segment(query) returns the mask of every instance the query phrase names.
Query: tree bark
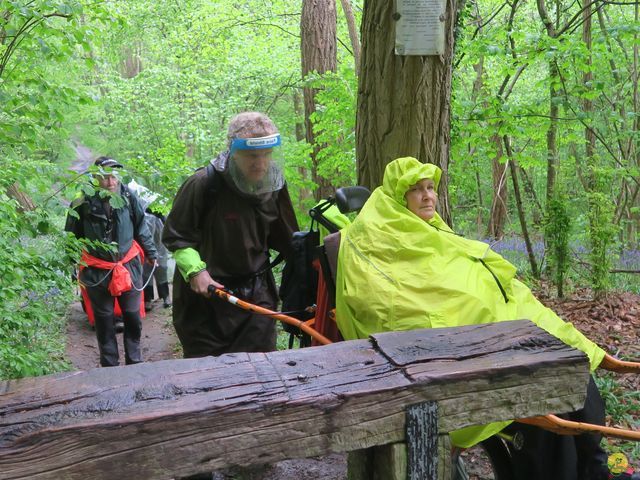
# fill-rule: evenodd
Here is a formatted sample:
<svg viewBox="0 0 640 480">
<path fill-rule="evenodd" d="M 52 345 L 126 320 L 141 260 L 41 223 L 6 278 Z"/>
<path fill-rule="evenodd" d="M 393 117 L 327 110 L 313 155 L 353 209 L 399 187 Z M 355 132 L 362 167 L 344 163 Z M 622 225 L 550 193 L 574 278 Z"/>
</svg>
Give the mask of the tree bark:
<svg viewBox="0 0 640 480">
<path fill-rule="evenodd" d="M 559 110 L 556 99 L 558 93 L 556 85 L 559 80 L 559 71 L 555 59 L 549 60 L 549 113 L 550 121 L 547 133 L 547 175 L 546 198 L 547 204 L 552 197 L 557 177 L 558 157 L 557 141 L 558 121 L 558 116 Z M 558 34 L 558 25 L 550 17 L 546 9 L 545 0 L 538 0 L 536 2 L 539 15 L 547 31 L 547 35 L 551 38 L 556 38 Z"/>
<path fill-rule="evenodd" d="M 8 197 L 15 199 L 19 206 L 19 211 L 23 212 L 27 211 L 31 211 L 35 210 L 36 206 L 32 199 L 20 189 L 20 186 L 17 182 L 7 188 L 6 193 Z"/>
<path fill-rule="evenodd" d="M 303 121 L 299 121 L 304 115 L 302 103 L 302 96 L 299 90 L 295 90 L 293 94 L 294 111 L 296 115 L 295 131 L 296 139 L 299 142 L 305 140 L 305 126 Z M 299 211 L 305 211 L 304 204 L 305 199 L 312 198 L 313 194 L 309 188 L 305 187 L 300 187 L 299 192 L 298 206 Z M 304 166 L 302 165 L 298 167 L 298 172 L 301 178 L 307 181 L 309 177 L 309 170 Z"/>
<path fill-rule="evenodd" d="M 619 201 L 616 206 L 616 212 L 615 223 L 619 225 L 623 217 L 626 221 L 622 229 L 623 241 L 630 249 L 636 249 L 638 245 L 640 220 L 640 197 L 639 193 L 640 185 L 636 182 L 635 186 L 628 179 L 623 179 L 620 191 Z M 640 127 L 638 116 L 634 115 L 631 127 L 627 126 L 624 130 L 630 133 L 627 147 L 623 153 L 630 167 L 637 168 L 640 164 L 640 147 L 637 133 Z M 634 34 L 632 57 L 632 65 L 630 74 L 632 85 L 632 100 L 631 111 L 637 112 L 640 105 L 638 86 L 639 80 L 639 58 L 638 35 Z M 598 15 L 602 30 L 606 32 L 603 9 L 598 9 Z M 640 6 L 635 4 L 635 23 L 640 19 Z M 612 59 L 611 72 L 617 74 L 617 69 Z M 620 115 L 622 119 L 626 118 L 626 112 Z"/>
<path fill-rule="evenodd" d="M 395 2 L 384 0 L 365 0 L 362 27 L 362 49 L 361 72 L 359 79 L 356 130 L 356 154 L 358 165 L 358 183 L 372 189 L 382 184 L 385 165 L 398 157 L 412 156 L 421 161 L 438 165 L 443 171 L 439 189 L 439 213 L 447 223 L 452 223 L 448 195 L 448 176 L 450 133 L 450 103 L 454 30 L 457 14 L 457 3 L 453 0 L 446 0 L 445 33 L 445 53 L 440 56 L 399 56 L 394 53 L 395 35 Z"/>
<path fill-rule="evenodd" d="M 525 191 L 528 196 L 530 201 L 533 206 L 532 212 L 533 221 L 534 225 L 540 225 L 542 221 L 543 208 L 536 194 L 535 189 L 531 180 L 525 169 L 518 165 L 518 172 L 521 174 Z"/>
<path fill-rule="evenodd" d="M 478 203 L 477 207 L 476 224 L 478 235 L 482 235 L 484 228 L 484 204 L 477 158 L 474 164 Z M 482 91 L 484 86 L 484 55 L 480 55 L 478 61 L 472 66 L 476 74 L 473 84 L 472 91 L 472 101 L 475 102 Z M 474 4 L 475 14 L 474 22 L 477 27 L 477 32 L 481 32 L 483 20 L 480 15 L 477 3 Z M 476 147 L 469 144 L 469 158 L 472 159 L 474 155 Z M 485 106 L 487 102 L 483 102 Z"/>
<path fill-rule="evenodd" d="M 552 199 L 557 177 L 558 161 L 557 133 L 558 129 L 558 118 L 559 110 L 557 102 L 558 92 L 554 84 L 559 81 L 559 71 L 554 59 L 549 62 L 549 70 L 550 74 L 549 83 L 549 113 L 550 121 L 547 133 L 547 177 L 546 200 L 547 203 Z"/>
<path fill-rule="evenodd" d="M 136 77 L 142 70 L 142 61 L 140 55 L 141 47 L 140 43 L 137 42 L 132 45 L 126 46 L 123 50 L 123 58 L 120 67 L 120 73 L 122 78 L 129 79 Z"/>
<path fill-rule="evenodd" d="M 507 164 L 499 161 L 503 157 L 502 140 L 499 134 L 495 133 L 492 138 L 496 148 L 496 155 L 492 161 L 493 197 L 491 208 L 489 224 L 487 231 L 488 236 L 494 239 L 501 239 L 504 235 L 504 227 L 506 222 L 508 194 L 506 177 L 507 175 Z"/>
<path fill-rule="evenodd" d="M 303 79 L 311 72 L 323 73 L 336 70 L 337 59 L 336 48 L 336 26 L 337 18 L 336 13 L 335 0 L 304 0 L 302 9 L 301 22 L 301 45 L 302 75 Z M 333 193 L 333 189 L 329 182 L 318 173 L 318 152 L 322 149 L 322 145 L 316 144 L 311 117 L 316 110 L 316 104 L 315 100 L 316 90 L 310 87 L 304 87 L 304 100 L 306 140 L 312 147 L 312 178 L 318 187 L 315 193 L 316 201 Z"/>
<path fill-rule="evenodd" d="M 341 0 L 341 4 L 346 21 L 353 52 L 356 75 L 359 75 L 360 65 L 360 43 L 355 19 L 351 5 L 350 0 Z"/>
</svg>

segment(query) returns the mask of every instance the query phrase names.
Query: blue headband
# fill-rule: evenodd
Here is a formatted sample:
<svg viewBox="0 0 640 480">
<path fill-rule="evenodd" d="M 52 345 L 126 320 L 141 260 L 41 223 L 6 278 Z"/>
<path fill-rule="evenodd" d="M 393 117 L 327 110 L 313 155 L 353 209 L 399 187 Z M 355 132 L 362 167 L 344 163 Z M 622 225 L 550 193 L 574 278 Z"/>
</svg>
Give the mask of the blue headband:
<svg viewBox="0 0 640 480">
<path fill-rule="evenodd" d="M 281 145 L 281 139 L 280 134 L 274 134 L 268 136 L 256 138 L 234 138 L 231 143 L 231 151 L 240 150 L 252 150 L 272 148 Z"/>
</svg>

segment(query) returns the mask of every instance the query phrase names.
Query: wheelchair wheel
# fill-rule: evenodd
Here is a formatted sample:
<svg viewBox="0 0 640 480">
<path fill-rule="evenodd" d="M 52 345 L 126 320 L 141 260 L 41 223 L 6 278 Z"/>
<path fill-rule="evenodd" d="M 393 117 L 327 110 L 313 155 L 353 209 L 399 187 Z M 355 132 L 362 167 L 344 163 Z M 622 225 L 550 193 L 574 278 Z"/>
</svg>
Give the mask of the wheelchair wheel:
<svg viewBox="0 0 640 480">
<path fill-rule="evenodd" d="M 457 480 L 517 480 L 511 464 L 511 457 L 507 446 L 503 440 L 497 436 L 493 436 L 472 448 L 465 450 L 460 456 L 462 460 L 456 466 L 453 479 Z"/>
</svg>

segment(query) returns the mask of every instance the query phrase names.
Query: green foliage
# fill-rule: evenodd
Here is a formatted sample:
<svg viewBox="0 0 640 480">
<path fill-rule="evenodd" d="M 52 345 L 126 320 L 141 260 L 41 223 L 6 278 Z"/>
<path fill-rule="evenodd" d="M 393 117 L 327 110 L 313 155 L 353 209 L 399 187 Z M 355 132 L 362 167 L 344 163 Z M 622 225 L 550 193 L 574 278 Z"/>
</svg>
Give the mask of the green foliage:
<svg viewBox="0 0 640 480">
<path fill-rule="evenodd" d="M 34 213 L 21 213 L 12 199 L 0 197 L 0 207 L 8 212 L 1 226 L 15 230 L 3 237 L 6 271 L 23 272 L 29 269 L 37 277 L 51 269 L 58 273 L 47 280 L 61 292 L 60 309 L 71 299 L 68 267 L 74 263 L 79 246 L 60 233 L 66 210 L 60 191 L 68 201 L 80 192 L 90 195 L 96 191 L 88 176 L 70 177 L 65 171 L 74 155 L 73 144 L 89 147 L 93 157 L 108 153 L 126 165 L 125 182 L 132 178 L 161 195 L 155 207 L 167 213 L 177 188 L 188 175 L 226 147 L 226 125 L 230 117 L 241 110 L 263 110 L 271 116 L 282 131 L 288 185 L 295 202 L 307 211 L 299 200 L 315 187 L 308 179 L 310 145 L 299 139 L 297 128 L 303 121 L 294 108 L 300 89 L 299 5 L 282 0 L 232 5 L 227 1 L 182 0 L 178 2 L 65 0 L 53 3 L 47 0 L 19 2 L 0 0 L 0 155 L 3 174 L 0 183 L 4 190 L 15 183 L 39 205 Z M 9 337 L 3 345 L 17 345 L 11 367 L 2 368 L 2 376 L 35 375 L 35 358 L 58 358 L 52 347 L 61 348 L 63 338 L 55 328 L 62 313 L 27 295 L 30 322 L 19 316 L 3 324 L 3 335 L 24 336 L 24 343 Z M 352 72 L 348 78 L 328 81 L 326 102 L 335 119 L 343 111 L 351 165 L 340 168 L 341 179 L 353 174 L 353 105 L 348 115 L 340 104 L 342 92 L 349 90 L 352 103 L 356 82 Z M 35 280 L 2 291 L 19 299 L 26 291 L 49 291 Z M 32 332 L 49 328 L 51 345 L 40 344 Z M 10 300 L 1 311 L 3 320 L 17 306 Z M 53 267 L 39 264 L 45 260 L 60 262 Z M 31 359 L 23 360 L 27 348 L 31 347 Z M 47 372 L 62 367 L 50 362 Z M 326 135 L 339 136 L 335 128 Z M 33 254 L 32 265 L 25 258 Z"/>
<path fill-rule="evenodd" d="M 90 10 L 85 10 L 84 2 L 76 1 L 53 2 L 45 0 L 27 2 L 0 1 L 0 9 L 3 13 L 0 22 L 0 87 L 0 152 L 12 151 L 16 154 L 34 152 L 59 154 L 70 135 L 68 128 L 73 115 L 73 107 L 91 102 L 86 93 L 87 89 L 81 86 L 79 68 L 85 69 L 92 64 L 86 53 L 93 32 L 81 20 L 88 18 L 99 18 L 105 14 L 104 8 L 94 4 Z"/>
<path fill-rule="evenodd" d="M 120 18 L 127 18 L 123 27 L 104 32 L 103 42 L 94 50 L 99 67 L 96 77 L 101 88 L 95 92 L 98 103 L 83 110 L 78 137 L 96 153 L 109 154 L 123 161 L 139 182 L 160 194 L 161 209 L 168 210 L 176 190 L 188 175 L 226 148 L 226 124 L 231 116 L 243 110 L 258 110 L 267 112 L 280 128 L 287 161 L 293 172 L 289 182 L 290 190 L 305 188 L 304 181 L 295 168 L 305 166 L 307 150 L 299 147 L 295 134 L 296 117 L 293 98 L 300 74 L 299 51 L 299 6 L 280 1 L 264 4 L 259 8 L 249 4 L 229 6 L 227 1 L 184 0 L 181 4 L 168 3 L 116 1 L 113 5 Z"/>
<path fill-rule="evenodd" d="M 547 206 L 547 216 L 545 226 L 545 238 L 547 241 L 548 263 L 557 289 L 557 295 L 563 298 L 563 290 L 565 279 L 569 266 L 569 241 L 571 226 L 571 218 L 568 211 L 568 197 L 557 189 Z"/>
<path fill-rule="evenodd" d="M 464 29 L 460 31 L 453 85 L 450 184 L 451 201 L 454 207 L 456 227 L 479 236 L 488 222 L 488 212 L 493 196 L 492 162 L 499 154 L 495 136 L 509 135 L 515 158 L 528 174 L 534 192 L 525 191 L 526 214 L 535 221 L 529 233 L 536 237 L 541 233 L 535 220 L 539 215 L 537 204 L 545 204 L 548 160 L 551 154 L 547 144 L 551 122 L 549 116 L 552 104 L 559 109 L 555 141 L 558 177 L 556 186 L 566 194 L 563 204 L 565 214 L 579 227 L 569 230 L 569 238 L 547 238 L 550 249 L 547 253 L 556 282 L 566 281 L 567 269 L 556 263 L 567 255 L 553 250 L 566 242 L 586 247 L 585 254 L 565 261 L 577 271 L 586 262 L 591 267 L 587 280 L 597 292 L 604 292 L 612 286 L 609 270 L 616 260 L 618 226 L 611 223 L 623 212 L 621 223 L 637 222 L 628 203 L 626 211 L 614 202 L 629 202 L 624 183 L 635 184 L 638 177 L 629 176 L 636 164 L 635 154 L 640 136 L 636 121 L 637 113 L 633 99 L 637 83 L 631 51 L 640 44 L 639 25 L 632 10 L 624 6 L 605 5 L 593 18 L 591 50 L 582 41 L 580 28 L 565 28 L 555 39 L 546 34 L 535 4 L 520 3 L 512 18 L 514 27 L 507 31 L 511 3 L 503 8 L 496 2 L 470 4 L 464 13 Z M 597 185 L 593 184 L 585 147 L 585 132 L 588 128 L 596 134 L 594 161 L 602 171 L 597 176 L 605 181 Z M 575 19 L 576 7 L 569 4 L 556 4 L 557 12 L 547 3 L 551 14 L 560 26 Z M 635 229 L 629 228 L 620 233 L 620 241 L 629 246 L 636 246 Z M 512 210 L 507 219 L 507 234 L 520 232 Z M 558 204 L 552 202 L 546 206 L 548 219 L 557 215 Z M 546 223 L 544 237 L 559 235 L 558 228 Z M 586 101 L 592 102 L 593 110 L 585 109 Z M 586 73 L 591 73 L 591 79 L 585 83 Z M 532 201 L 535 194 L 539 202 Z"/>
<path fill-rule="evenodd" d="M 321 176 L 330 180 L 332 184 L 337 186 L 354 185 L 356 169 L 355 147 L 355 130 L 357 81 L 353 68 L 349 65 L 343 64 L 339 72 L 328 72 L 322 75 L 314 74 L 308 76 L 304 86 L 318 89 L 316 100 L 317 104 L 315 113 L 311 117 L 315 134 L 316 142 L 324 147 L 319 151 L 317 158 L 319 163 L 318 172 Z"/>
<path fill-rule="evenodd" d="M 69 140 L 77 108 L 90 102 L 86 87 L 82 86 L 80 70 L 93 65 L 87 56 L 89 42 L 94 31 L 86 27 L 85 20 L 99 20 L 106 12 L 99 4 L 86 11 L 84 2 L 35 0 L 27 2 L 0 1 L 0 102 L 0 167 L 3 173 L 0 183 L 0 378 L 14 378 L 50 373 L 66 368 L 64 357 L 64 313 L 73 296 L 73 285 L 70 279 L 70 269 L 77 250 L 77 243 L 60 233 L 65 208 L 57 201 L 51 201 L 56 182 L 65 183 L 64 175 L 54 162 L 69 152 Z M 36 208 L 32 211 L 6 194 L 9 188 L 35 202 Z"/>
<path fill-rule="evenodd" d="M 590 250 L 589 257 L 591 265 L 591 285 L 597 297 L 606 293 L 611 288 L 611 277 L 610 270 L 614 262 L 614 247 L 616 243 L 616 235 L 619 228 L 611 222 L 614 216 L 615 206 L 610 196 L 602 191 L 592 191 L 587 195 L 588 203 L 589 236 Z M 606 179 L 601 177 L 599 182 L 606 183 Z"/>
<path fill-rule="evenodd" d="M 339 14 L 338 72 L 300 79 L 300 3 L 282 0 L 231 3 L 227 0 L 181 0 L 177 2 L 60 0 L 0 1 L 0 169 L 2 193 L 15 183 L 39 205 L 35 212 L 23 213 L 7 195 L 0 196 L 3 267 L 8 272 L 31 273 L 32 281 L 2 284 L 7 307 L 1 305 L 3 345 L 22 345 L 10 371 L 2 355 L 2 375 L 16 376 L 34 373 L 36 361 L 22 356 L 58 358 L 53 340 L 61 342 L 55 308 L 37 309 L 47 301 L 28 292 L 60 291 L 58 306 L 71 298 L 67 271 L 77 248 L 60 232 L 67 207 L 55 191 L 62 190 L 68 201 L 77 192 L 94 193 L 89 177 L 70 177 L 65 171 L 74 157 L 73 144 L 88 146 L 94 156 L 109 154 L 126 164 L 125 181 L 132 178 L 161 195 L 156 206 L 167 213 L 177 188 L 187 176 L 226 147 L 225 128 L 230 116 L 242 110 L 262 110 L 271 116 L 282 131 L 286 178 L 302 225 L 314 185 L 309 176 L 311 146 L 303 140 L 300 100 L 303 86 L 318 88 L 316 112 L 311 120 L 320 150 L 318 171 L 336 186 L 355 183 L 355 129 L 357 84 L 343 17 Z M 458 27 L 451 118 L 450 200 L 457 228 L 479 237 L 486 229 L 493 192 L 492 161 L 500 155 L 499 138 L 509 135 L 514 155 L 532 183 L 524 198 L 528 218 L 539 218 L 538 206 L 546 196 L 547 140 L 550 106 L 558 106 L 558 188 L 566 194 L 547 204 L 549 222 L 544 226 L 551 250 L 547 253 L 559 286 L 566 282 L 568 260 L 565 245 L 588 244 L 593 271 L 589 280 L 598 292 L 609 289 L 618 229 L 612 225 L 614 202 L 624 190 L 623 181 L 633 186 L 640 173 L 635 158 L 640 138 L 634 101 L 635 73 L 632 52 L 639 44 L 640 25 L 629 5 L 603 5 L 603 24 L 594 20 L 592 49 L 587 49 L 577 28 L 567 28 L 557 39 L 547 36 L 534 3 L 519 3 L 508 31 L 510 5 L 491 0 L 483 3 L 468 3 Z M 593 176 L 585 159 L 584 136 L 586 127 L 596 132 L 595 156 L 600 170 Z M 579 4 L 558 4 L 554 16 L 561 24 L 575 17 Z M 518 220 L 510 201 L 506 232 L 519 234 Z M 637 222 L 637 202 L 627 204 L 621 223 Z M 33 333 L 50 329 L 50 345 Z M 541 238 L 540 223 L 534 224 L 530 235 Z M 621 237 L 621 245 L 635 244 L 637 239 Z M 587 100 L 594 102 L 592 112 L 583 108 Z M 356 15 L 361 14 L 361 1 L 354 2 Z M 593 72 L 592 81 L 584 82 L 586 72 Z M 632 236 L 635 229 L 627 228 L 622 235 Z"/>
<path fill-rule="evenodd" d="M 17 202 L 0 193 L 0 379 L 46 374 L 65 368 L 64 353 L 64 312 L 73 295 L 70 279 L 70 267 L 76 249 L 74 241 L 59 234 L 60 225 L 51 210 L 39 208 L 33 211 L 22 211 Z M 7 175 L 3 179 L 3 183 L 27 185 L 30 192 L 37 192 L 39 186 L 48 181 L 46 174 L 52 170 L 50 165 L 34 163 L 27 166 L 4 160 L 0 166 Z"/>
<path fill-rule="evenodd" d="M 619 382 L 619 377 L 609 372 L 605 372 L 595 377 L 595 382 L 606 405 L 607 416 L 610 416 L 610 423 L 614 425 L 618 425 L 631 430 L 637 430 L 640 425 L 638 418 L 640 418 L 640 392 L 627 389 Z M 605 443 L 605 448 L 612 453 L 617 452 L 622 452 L 630 459 L 636 459 L 640 458 L 640 444 L 636 442 L 617 442 Z"/>
</svg>

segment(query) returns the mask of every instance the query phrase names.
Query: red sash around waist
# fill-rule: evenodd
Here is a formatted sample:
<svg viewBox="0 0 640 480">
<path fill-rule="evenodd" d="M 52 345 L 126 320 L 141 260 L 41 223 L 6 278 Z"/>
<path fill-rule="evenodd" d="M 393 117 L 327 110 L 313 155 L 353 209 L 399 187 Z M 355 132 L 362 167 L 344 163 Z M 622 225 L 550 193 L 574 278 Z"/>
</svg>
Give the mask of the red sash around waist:
<svg viewBox="0 0 640 480">
<path fill-rule="evenodd" d="M 112 270 L 112 276 L 108 288 L 109 291 L 112 296 L 119 296 L 124 292 L 131 290 L 132 284 L 130 273 L 123 265 L 127 263 L 139 255 L 142 263 L 144 260 L 144 252 L 138 243 L 134 240 L 130 249 L 120 261 L 112 262 L 95 257 L 89 254 L 85 251 L 82 252 L 81 260 L 80 271 L 87 267 L 93 267 L 105 270 Z"/>
</svg>

